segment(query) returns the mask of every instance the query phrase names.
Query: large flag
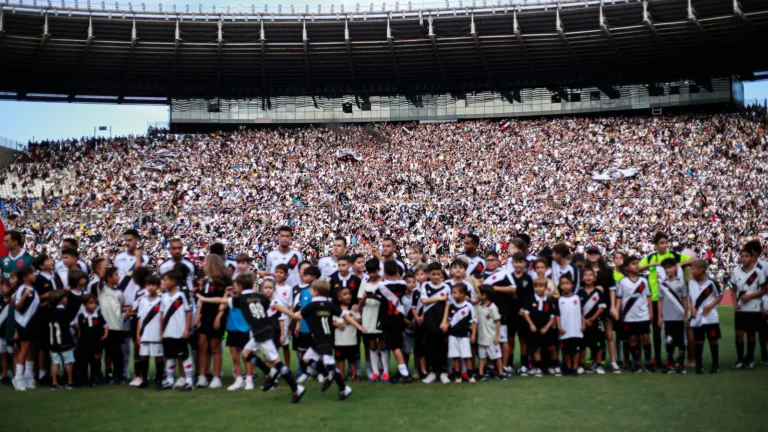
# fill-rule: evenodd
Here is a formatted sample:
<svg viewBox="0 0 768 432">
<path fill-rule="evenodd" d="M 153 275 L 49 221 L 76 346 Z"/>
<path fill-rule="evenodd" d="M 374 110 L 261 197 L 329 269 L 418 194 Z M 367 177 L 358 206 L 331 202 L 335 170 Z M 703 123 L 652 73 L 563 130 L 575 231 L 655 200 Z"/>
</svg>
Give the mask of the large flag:
<svg viewBox="0 0 768 432">
<path fill-rule="evenodd" d="M 1 244 L 0 242 L 0 257 L 3 257 L 9 253 L 7 249 L 5 248 L 4 243 L 3 241 Z M 5 227 L 3 223 L 2 219 L 0 219 L 0 238 L 4 239 L 6 231 Z"/>
<path fill-rule="evenodd" d="M 624 178 L 634 177 L 638 174 L 638 170 L 634 168 L 624 169 L 611 168 L 605 170 L 601 172 L 594 172 L 591 178 L 594 180 L 603 181 L 607 181 L 616 180 Z"/>
</svg>

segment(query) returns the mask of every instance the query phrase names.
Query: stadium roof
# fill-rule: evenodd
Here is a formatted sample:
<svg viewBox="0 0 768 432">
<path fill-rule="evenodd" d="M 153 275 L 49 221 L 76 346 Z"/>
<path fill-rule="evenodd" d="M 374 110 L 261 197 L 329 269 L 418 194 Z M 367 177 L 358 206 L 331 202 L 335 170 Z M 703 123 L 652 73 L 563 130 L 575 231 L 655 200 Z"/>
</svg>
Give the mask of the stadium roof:
<svg viewBox="0 0 768 432">
<path fill-rule="evenodd" d="M 138 103 L 167 103 L 170 98 L 245 97 L 263 94 L 331 94 L 460 91 L 498 88 L 603 85 L 736 75 L 749 79 L 757 71 L 768 70 L 768 56 L 757 48 L 768 46 L 768 3 L 764 0 L 675 0 L 568 1 L 534 4 L 528 5 L 320 14 L 279 14 L 250 11 L 204 13 L 103 9 L 81 9 L 44 6 L 2 5 L 0 24 L 0 98 L 17 99 Z"/>
</svg>

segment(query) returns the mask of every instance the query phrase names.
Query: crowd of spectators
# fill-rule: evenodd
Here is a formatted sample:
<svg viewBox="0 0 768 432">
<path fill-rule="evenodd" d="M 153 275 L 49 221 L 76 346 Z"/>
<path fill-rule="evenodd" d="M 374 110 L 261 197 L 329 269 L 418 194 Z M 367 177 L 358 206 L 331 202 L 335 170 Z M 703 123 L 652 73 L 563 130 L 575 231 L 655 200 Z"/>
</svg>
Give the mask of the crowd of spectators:
<svg viewBox="0 0 768 432">
<path fill-rule="evenodd" d="M 736 262 L 740 243 L 767 233 L 766 204 L 768 153 L 765 128 L 752 114 L 581 117 L 502 121 L 468 121 L 433 124 L 380 124 L 365 126 L 267 128 L 220 133 L 179 135 L 164 133 L 108 139 L 88 138 L 36 143 L 0 176 L 0 183 L 12 176 L 23 181 L 43 181 L 48 185 L 38 196 L 4 200 L 6 225 L 27 230 L 30 253 L 56 253 L 62 237 L 77 237 L 85 259 L 99 255 L 114 256 L 120 249 L 123 230 L 136 227 L 144 237 L 143 247 L 157 265 L 168 256 L 164 249 L 171 237 L 183 239 L 190 257 L 199 262 L 212 242 L 225 242 L 231 254 L 248 252 L 262 268 L 267 253 L 275 247 L 276 227 L 286 224 L 294 228 L 295 247 L 312 259 L 330 254 L 333 236 L 346 235 L 352 251 L 366 250 L 386 235 L 398 239 L 398 255 L 407 257 L 410 245 L 420 244 L 428 256 L 445 261 L 462 250 L 461 240 L 468 232 L 480 236 L 483 250 L 503 251 L 517 232 L 531 235 L 533 252 L 565 240 L 579 253 L 590 243 L 605 249 L 645 255 L 654 249 L 650 238 L 659 230 L 670 234 L 673 247 L 690 249 L 711 259 L 713 272 L 723 275 Z M 637 168 L 637 176 L 606 181 L 591 180 L 592 174 L 612 168 Z M 174 150 L 176 155 L 164 166 L 140 167 L 163 150 Z M 343 150 L 359 157 L 340 157 Z"/>
</svg>

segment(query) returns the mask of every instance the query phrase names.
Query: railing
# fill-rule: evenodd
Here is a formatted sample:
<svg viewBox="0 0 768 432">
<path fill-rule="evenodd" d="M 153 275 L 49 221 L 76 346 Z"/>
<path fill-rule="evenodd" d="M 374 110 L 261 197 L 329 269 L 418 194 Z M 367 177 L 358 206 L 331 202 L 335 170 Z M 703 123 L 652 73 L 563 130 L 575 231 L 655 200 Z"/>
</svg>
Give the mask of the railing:
<svg viewBox="0 0 768 432">
<path fill-rule="evenodd" d="M 273 0 L 260 4 L 230 4 L 208 0 L 200 0 L 189 3 L 180 2 L 178 6 L 172 1 L 143 2 L 139 0 L 135 2 L 122 1 L 80 0 L 0 0 L 0 6 L 15 8 L 48 10 L 81 11 L 90 14 L 98 14 L 102 12 L 116 12 L 133 15 L 183 16 L 190 15 L 237 16 L 268 16 L 273 19 L 313 16 L 361 16 L 371 14 L 386 16 L 392 14 L 425 11 L 482 12 L 494 13 L 509 10 L 527 10 L 581 7 L 600 4 L 600 0 L 412 0 L 378 1 L 338 0 L 338 4 L 313 4 L 309 1 L 282 5 Z M 634 0 L 612 0 L 611 4 L 620 3 L 628 3 Z"/>
<path fill-rule="evenodd" d="M 26 144 L 7 138 L 0 136 L 0 146 L 4 147 L 9 148 L 15 151 L 22 151 L 26 150 L 27 146 Z"/>
</svg>

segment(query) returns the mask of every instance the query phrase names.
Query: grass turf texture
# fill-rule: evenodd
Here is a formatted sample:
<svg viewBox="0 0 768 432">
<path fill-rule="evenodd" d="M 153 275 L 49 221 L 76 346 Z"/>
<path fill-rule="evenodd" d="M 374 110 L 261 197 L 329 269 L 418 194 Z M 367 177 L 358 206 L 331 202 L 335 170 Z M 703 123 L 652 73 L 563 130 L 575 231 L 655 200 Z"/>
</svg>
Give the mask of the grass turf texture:
<svg viewBox="0 0 768 432">
<path fill-rule="evenodd" d="M 555 428 L 582 430 L 598 428 L 623 431 L 674 430 L 760 430 L 764 425 L 765 414 L 761 405 L 768 381 L 768 367 L 758 365 L 754 371 L 728 371 L 729 364 L 735 360 L 732 307 L 721 307 L 719 311 L 723 335 L 721 342 L 721 374 L 696 376 L 690 368 L 686 376 L 643 373 L 599 376 L 526 378 L 515 377 L 507 382 L 500 381 L 443 385 L 414 383 L 406 386 L 377 383 L 352 384 L 354 392 L 346 402 L 336 402 L 335 385 L 327 393 L 321 393 L 317 381 L 306 383 L 308 391 L 299 405 L 290 404 L 289 387 L 282 381 L 279 390 L 263 393 L 257 388 L 254 392 L 200 389 L 191 392 L 140 390 L 127 386 L 90 388 L 53 392 L 45 388 L 19 393 L 10 386 L 0 387 L 0 405 L 3 413 L 2 430 L 13 431 L 71 430 L 108 432 L 147 430 L 247 430 L 255 428 L 270 430 L 302 429 L 343 431 L 352 430 L 496 430 L 513 427 L 518 430 L 537 430 Z M 709 350 L 705 347 L 705 371 L 710 367 Z M 230 362 L 225 361 L 224 372 L 229 376 Z M 224 377 L 225 387 L 231 383 L 231 377 Z"/>
</svg>

